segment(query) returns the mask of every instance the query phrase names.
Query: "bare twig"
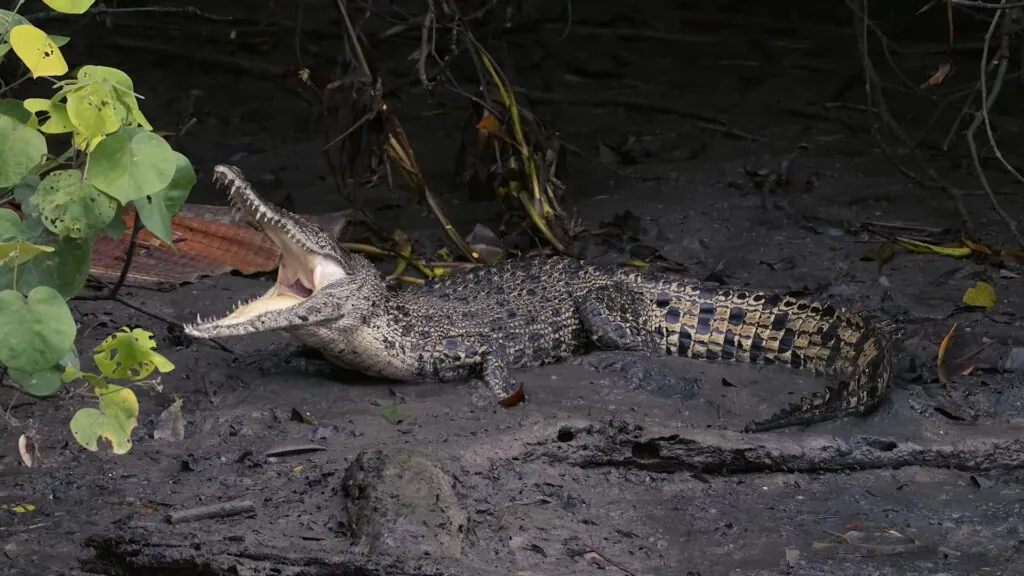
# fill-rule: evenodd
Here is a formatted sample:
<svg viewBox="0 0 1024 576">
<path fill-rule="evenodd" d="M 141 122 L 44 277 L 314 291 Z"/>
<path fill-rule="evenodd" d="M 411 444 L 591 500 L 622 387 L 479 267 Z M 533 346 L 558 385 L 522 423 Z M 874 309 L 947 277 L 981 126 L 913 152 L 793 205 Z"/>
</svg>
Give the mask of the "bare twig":
<svg viewBox="0 0 1024 576">
<path fill-rule="evenodd" d="M 421 84 L 428 92 L 433 89 L 433 84 L 428 80 L 426 70 L 426 62 L 429 54 L 434 53 L 434 39 L 436 38 L 435 25 L 436 20 L 434 2 L 433 0 L 426 0 L 428 9 L 427 13 L 423 18 L 423 22 L 421 26 L 421 36 L 419 52 L 417 64 L 417 69 Z"/>
<path fill-rule="evenodd" d="M 366 79 L 372 79 L 372 74 L 370 68 L 360 45 L 360 38 L 352 24 L 346 5 L 346 0 L 336 0 L 338 10 L 344 22 L 347 34 L 346 39 L 348 44 L 351 48 L 354 56 L 359 66 L 361 72 L 365 75 Z"/>
<path fill-rule="evenodd" d="M 132 263 L 137 243 L 138 234 L 142 227 L 141 218 L 137 212 L 133 219 L 133 223 L 128 245 L 125 254 L 125 259 L 118 277 L 115 283 L 110 289 L 107 295 L 108 299 L 115 300 L 118 296 L 120 291 L 123 286 Z"/>
<path fill-rule="evenodd" d="M 880 118 L 888 129 L 892 131 L 923 168 L 930 179 L 925 179 L 900 163 L 890 149 L 880 131 L 877 120 L 872 122 L 872 133 L 885 155 L 897 169 L 916 182 L 925 187 L 942 189 L 951 196 L 967 230 L 973 230 L 972 220 L 963 200 L 964 192 L 946 182 L 922 159 L 908 136 L 891 115 L 880 87 L 881 81 L 872 63 L 868 48 L 868 32 L 871 27 L 868 12 L 868 0 L 860 0 L 860 7 L 854 4 L 854 0 L 846 0 L 854 15 L 855 26 L 864 75 L 867 106 L 877 112 L 872 118 Z"/>
<path fill-rule="evenodd" d="M 1004 221 L 1020 245 L 1024 246 L 1024 240 L 1013 218 L 1002 208 L 993 191 L 980 160 L 975 139 L 975 134 L 980 125 L 984 123 L 993 151 L 1008 170 L 1022 182 L 1021 175 L 1006 161 L 998 147 L 991 129 L 988 112 L 1000 93 L 1009 61 L 1008 35 L 1002 35 L 1000 53 L 997 57 L 999 64 L 991 93 L 988 93 L 986 71 L 989 63 L 988 50 L 999 21 L 1004 12 L 996 11 L 992 18 L 990 27 L 986 35 L 986 40 L 980 65 L 980 85 L 982 100 L 980 111 L 975 114 L 975 118 L 968 130 L 966 135 L 972 159 L 980 181 L 996 211 Z M 1007 4 L 1007 0 L 1003 0 L 1003 5 Z"/>
<path fill-rule="evenodd" d="M 117 295 L 111 297 L 109 287 L 106 292 L 102 294 L 86 294 L 76 295 L 70 300 L 79 301 L 111 301 L 149 317 L 162 322 L 180 332 L 185 328 L 182 323 L 124 298 L 123 296 Z M 230 354 L 236 354 L 236 352 L 216 339 L 200 340 L 200 341 L 218 348 Z M 96 280 L 98 283 L 105 284 L 103 281 Z"/>
<path fill-rule="evenodd" d="M 448 219 L 441 208 L 440 203 L 426 184 L 412 148 L 397 118 L 390 114 L 382 98 L 379 79 L 375 85 L 374 103 L 371 112 L 373 118 L 379 116 L 382 120 L 387 137 L 385 145 L 388 157 L 397 163 L 407 181 L 421 196 L 450 239 L 466 257 L 473 261 L 477 260 L 475 252 L 468 246 Z M 345 0 L 335 0 L 345 25 L 349 44 L 352 48 L 361 73 L 367 78 L 374 78 L 371 69 L 360 47 L 360 36 L 352 25 L 345 6 Z"/>
</svg>

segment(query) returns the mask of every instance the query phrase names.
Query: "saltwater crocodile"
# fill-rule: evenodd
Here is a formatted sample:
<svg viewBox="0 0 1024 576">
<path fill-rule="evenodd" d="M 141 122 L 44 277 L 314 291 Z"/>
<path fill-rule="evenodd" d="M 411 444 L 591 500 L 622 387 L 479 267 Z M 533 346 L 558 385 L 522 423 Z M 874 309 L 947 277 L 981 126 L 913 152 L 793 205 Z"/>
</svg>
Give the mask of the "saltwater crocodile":
<svg viewBox="0 0 1024 576">
<path fill-rule="evenodd" d="M 186 326 L 186 334 L 202 339 L 272 331 L 284 331 L 343 367 L 391 380 L 447 382 L 477 378 L 485 382 L 502 406 L 514 406 L 526 397 L 509 370 L 552 363 L 595 349 L 631 351 L 703 359 L 786 365 L 836 377 L 838 384 L 804 398 L 768 418 L 747 424 L 746 431 L 759 431 L 871 412 L 884 397 L 891 379 L 892 345 L 886 333 L 856 313 L 790 295 L 774 294 L 677 278 L 633 269 L 589 265 L 569 257 L 526 257 L 452 273 L 417 286 L 395 287 L 366 258 L 342 249 L 336 240 L 316 226 L 264 200 L 235 166 L 217 165 L 213 181 L 227 188 L 231 204 L 280 247 L 282 253 L 275 285 L 259 298 L 240 304 L 227 316 Z"/>
</svg>

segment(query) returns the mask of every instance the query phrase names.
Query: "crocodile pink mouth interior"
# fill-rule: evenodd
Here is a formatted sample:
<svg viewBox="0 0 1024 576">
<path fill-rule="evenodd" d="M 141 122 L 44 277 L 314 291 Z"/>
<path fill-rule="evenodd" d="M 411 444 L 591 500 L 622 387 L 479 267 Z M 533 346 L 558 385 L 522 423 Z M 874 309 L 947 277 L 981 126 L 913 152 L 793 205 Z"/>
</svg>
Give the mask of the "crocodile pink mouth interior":
<svg viewBox="0 0 1024 576">
<path fill-rule="evenodd" d="M 313 295 L 324 286 L 347 275 L 340 265 L 330 259 L 314 254 L 303 249 L 282 231 L 271 226 L 266 226 L 263 231 L 282 251 L 275 284 L 265 293 L 253 300 L 240 305 L 229 314 L 213 323 L 220 326 L 240 323 L 258 315 L 273 311 L 281 310 L 297 305 Z"/>
</svg>

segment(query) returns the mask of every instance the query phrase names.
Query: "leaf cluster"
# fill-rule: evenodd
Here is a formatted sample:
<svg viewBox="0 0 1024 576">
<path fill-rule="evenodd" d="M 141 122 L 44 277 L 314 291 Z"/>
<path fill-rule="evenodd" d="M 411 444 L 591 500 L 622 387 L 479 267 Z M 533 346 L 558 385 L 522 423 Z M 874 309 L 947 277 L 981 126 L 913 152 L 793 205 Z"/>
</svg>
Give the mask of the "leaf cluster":
<svg viewBox="0 0 1024 576">
<path fill-rule="evenodd" d="M 116 332 L 93 351 L 100 375 L 81 371 L 75 347 L 77 326 L 66 301 L 83 288 L 89 272 L 92 248 L 101 233 L 119 239 L 133 211 L 141 224 L 161 240 L 171 245 L 171 216 L 183 205 L 197 178 L 189 159 L 173 149 L 143 115 L 132 79 L 120 69 L 90 64 L 71 71 L 60 49 L 72 39 L 48 34 L 14 11 L 0 10 L 0 61 L 13 52 L 25 70 L 24 77 L 0 90 L 0 205 L 13 206 L 0 208 L 0 289 L 0 367 L 23 392 L 38 396 L 53 396 L 64 384 L 80 379 L 89 383 L 98 400 L 98 408 L 82 408 L 70 422 L 76 441 L 94 451 L 101 436 L 107 438 L 118 455 L 131 448 L 130 434 L 138 415 L 138 404 L 132 390 L 109 383 L 110 378 L 140 381 L 156 370 L 167 372 L 174 366 L 156 351 L 152 334 L 139 329 Z M 50 81 L 54 91 L 51 97 L 20 100 L 8 97 L 11 88 L 26 80 Z M 95 0 L 43 0 L 53 11 L 82 15 Z M 58 155 L 50 150 L 62 141 L 64 148 Z"/>
</svg>

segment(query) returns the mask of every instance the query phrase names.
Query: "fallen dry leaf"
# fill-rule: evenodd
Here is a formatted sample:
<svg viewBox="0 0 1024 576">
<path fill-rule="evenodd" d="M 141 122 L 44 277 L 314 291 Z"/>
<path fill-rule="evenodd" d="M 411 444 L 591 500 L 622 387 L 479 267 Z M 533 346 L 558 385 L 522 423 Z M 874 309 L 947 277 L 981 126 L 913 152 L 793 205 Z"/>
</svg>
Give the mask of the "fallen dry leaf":
<svg viewBox="0 0 1024 576">
<path fill-rule="evenodd" d="M 34 438 L 27 434 L 22 434 L 19 438 L 18 444 L 19 454 L 23 463 L 27 468 L 31 468 L 35 467 L 39 460 L 39 456 L 38 447 Z"/>
<path fill-rule="evenodd" d="M 990 308 L 994 306 L 996 302 L 996 294 L 994 288 L 986 282 L 978 281 L 964 293 L 962 300 L 963 304 L 974 307 L 986 308 Z"/>
<path fill-rule="evenodd" d="M 971 239 L 965 235 L 963 235 L 961 241 L 968 247 L 975 252 L 981 253 L 987 255 L 991 255 L 994 253 L 992 249 L 980 242 L 975 241 Z"/>
<path fill-rule="evenodd" d="M 185 420 L 182 411 L 183 398 L 178 397 L 159 416 L 153 434 L 155 440 L 181 441 L 184 437 Z"/>
<path fill-rule="evenodd" d="M 948 383 L 948 375 L 945 366 L 945 358 L 948 347 L 957 326 L 956 321 L 954 323 L 940 343 L 937 356 L 937 362 L 938 376 L 941 384 L 945 387 Z"/>
<path fill-rule="evenodd" d="M 893 245 L 889 243 L 883 243 L 860 258 L 861 261 L 875 261 L 880 268 L 892 260 L 895 254 Z"/>
<path fill-rule="evenodd" d="M 953 69 L 951 62 L 947 61 L 938 67 L 938 69 L 920 86 L 922 89 L 939 85 L 946 79 Z"/>
<path fill-rule="evenodd" d="M 934 254 L 960 258 L 966 257 L 971 255 L 972 251 L 970 247 L 959 244 L 935 245 L 903 237 L 896 237 L 895 240 L 899 245 L 912 252 L 926 254 Z"/>
</svg>

